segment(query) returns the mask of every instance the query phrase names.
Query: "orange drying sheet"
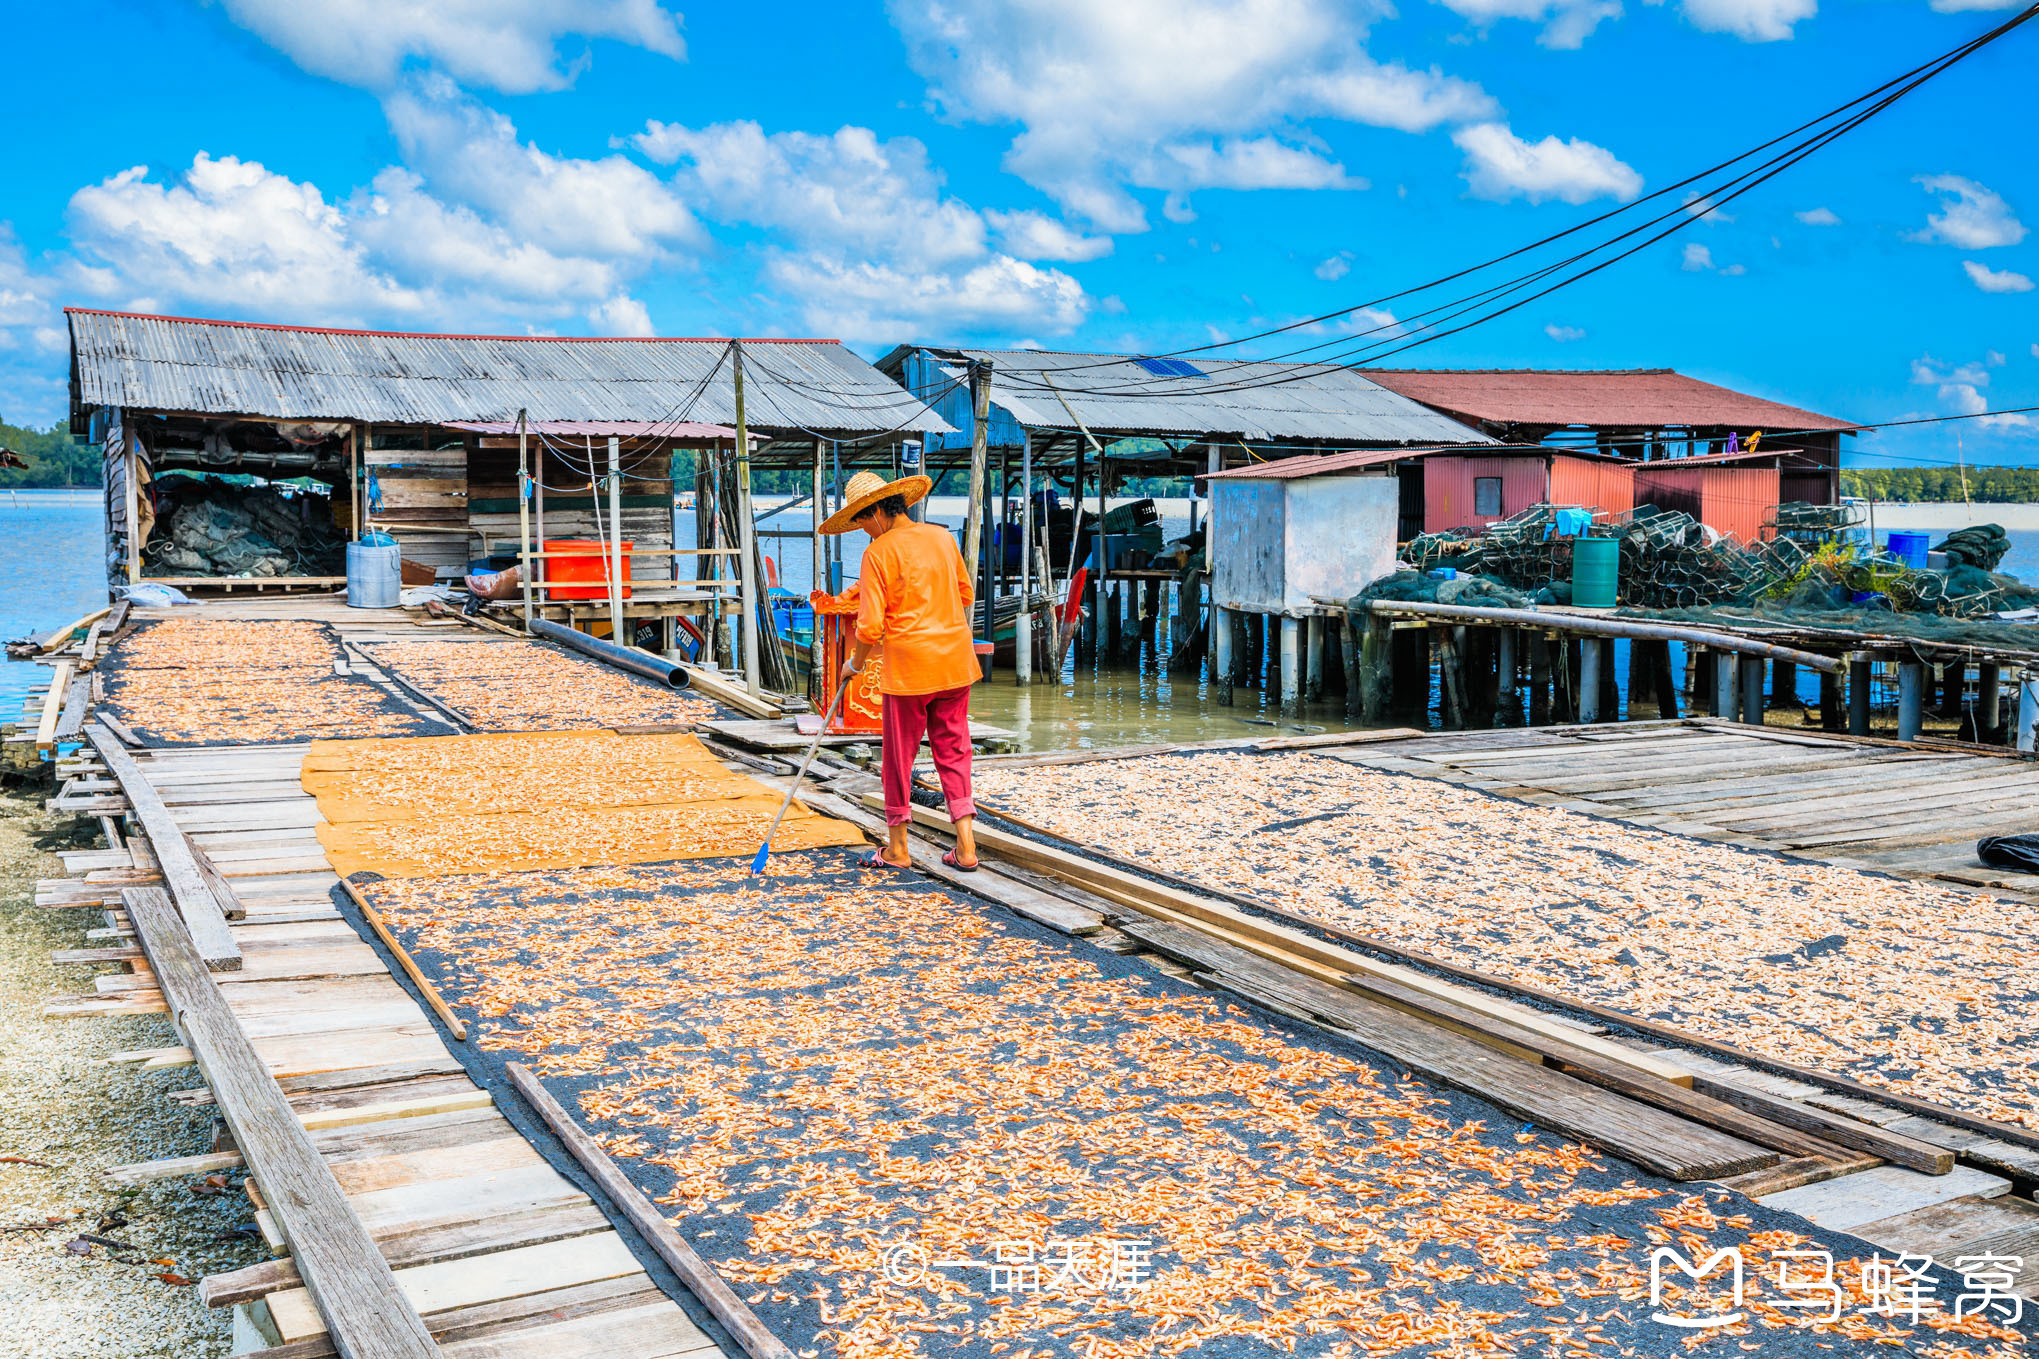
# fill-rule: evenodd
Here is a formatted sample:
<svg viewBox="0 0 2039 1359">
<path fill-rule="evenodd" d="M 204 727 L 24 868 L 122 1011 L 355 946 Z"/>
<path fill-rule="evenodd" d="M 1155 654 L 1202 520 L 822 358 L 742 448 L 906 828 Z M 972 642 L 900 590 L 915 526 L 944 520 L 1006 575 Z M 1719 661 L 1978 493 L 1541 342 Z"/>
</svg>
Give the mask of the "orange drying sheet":
<svg viewBox="0 0 2039 1359">
<path fill-rule="evenodd" d="M 323 819 L 317 834 L 337 874 L 370 871 L 393 878 L 637 863 L 754 854 L 778 808 L 781 794 L 747 776 L 730 771 L 690 734 L 631 735 L 598 730 L 312 742 L 301 771 L 302 785 L 317 801 Z M 862 843 L 862 834 L 850 824 L 813 813 L 796 801 L 772 839 L 773 852 Z"/>
</svg>

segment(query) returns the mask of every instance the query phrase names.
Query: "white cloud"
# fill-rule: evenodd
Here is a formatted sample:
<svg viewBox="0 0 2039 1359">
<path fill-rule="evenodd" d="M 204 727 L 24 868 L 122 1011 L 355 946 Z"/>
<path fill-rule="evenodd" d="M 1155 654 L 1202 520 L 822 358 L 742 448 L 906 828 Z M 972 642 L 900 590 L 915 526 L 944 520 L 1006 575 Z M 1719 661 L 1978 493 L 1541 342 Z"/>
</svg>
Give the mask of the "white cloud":
<svg viewBox="0 0 2039 1359">
<path fill-rule="evenodd" d="M 1976 182 L 1954 174 L 1917 177 L 1916 182 L 1941 198 L 1942 213 L 1928 214 L 1928 229 L 1910 235 L 1912 240 L 1950 244 L 1965 249 L 1981 249 L 2018 244 L 2028 232 L 1999 194 Z"/>
<path fill-rule="evenodd" d="M 70 201 L 71 235 L 86 263 L 102 270 L 123 306 L 154 311 L 173 299 L 199 300 L 266 317 L 289 313 L 355 320 L 376 316 L 414 315 L 426 310 L 426 297 L 380 268 L 350 232 L 347 215 L 314 185 L 293 181 L 254 162 L 199 153 L 180 183 L 151 181 L 147 166 L 136 166 L 77 192 Z"/>
<path fill-rule="evenodd" d="M 1690 215 L 1711 225 L 1724 225 L 1732 223 L 1737 219 L 1720 208 L 1713 198 L 1688 191 L 1682 203 L 1683 210 Z"/>
<path fill-rule="evenodd" d="M 1021 259 L 1084 262 L 1104 257 L 1113 251 L 1113 242 L 1110 237 L 1085 235 L 1062 222 L 1036 211 L 1028 210 L 1010 212 L 987 208 L 982 214 L 1007 253 Z"/>
<path fill-rule="evenodd" d="M 1975 11 L 2001 10 L 2019 7 L 2024 0 L 1931 0 L 1930 7 L 1933 11 L 1941 13 L 1955 13 Z"/>
<path fill-rule="evenodd" d="M 1689 242 L 1684 245 L 1682 255 L 1682 268 L 1689 272 L 1711 271 L 1715 268 L 1710 248 L 1704 244 L 1696 242 Z"/>
<path fill-rule="evenodd" d="M 1551 323 L 1544 326 L 1544 333 L 1553 341 L 1559 343 L 1571 343 L 1587 338 L 1587 332 L 1582 328 Z"/>
<path fill-rule="evenodd" d="M 1057 332 L 1070 330 L 1083 321 L 1090 304 L 1079 283 L 1068 275 L 999 254 L 972 268 L 954 273 L 922 272 L 891 264 L 790 253 L 775 255 L 767 265 L 768 276 L 788 295 L 796 298 L 810 328 L 854 340 L 896 339 L 929 326 L 938 329 L 965 327 L 1013 330 L 1036 326 Z"/>
<path fill-rule="evenodd" d="M 1470 21 L 1483 30 L 1502 19 L 1512 19 L 1545 24 L 1538 40 L 1541 45 L 1556 50 L 1576 50 L 1602 21 L 1618 18 L 1624 13 L 1620 0 L 1437 0 L 1443 5 Z"/>
<path fill-rule="evenodd" d="M 1484 123 L 1457 130 L 1452 139 L 1467 154 L 1462 172 L 1476 196 L 1502 201 L 1521 196 L 1534 203 L 1554 199 L 1577 205 L 1605 195 L 1623 201 L 1634 198 L 1644 183 L 1640 175 L 1605 149 L 1576 138 L 1564 142 L 1550 135 L 1535 143 L 1526 142 L 1502 123 Z"/>
<path fill-rule="evenodd" d="M 1323 260 L 1314 268 L 1313 273 L 1318 279 L 1329 282 L 1334 282 L 1350 273 L 1352 258 L 1350 252 L 1340 252 Z"/>
<path fill-rule="evenodd" d="M 337 199 L 252 161 L 199 154 L 182 176 L 157 180 L 140 165 L 77 191 L 70 202 L 71 282 L 77 291 L 112 305 L 145 312 L 177 308 L 248 318 L 363 325 L 514 326 L 582 315 L 604 333 L 648 333 L 650 317 L 625 290 L 629 281 L 666 256 L 652 248 L 635 255 L 574 255 L 552 250 L 474 208 L 433 197 L 415 171 L 386 168 L 368 188 Z"/>
<path fill-rule="evenodd" d="M 1683 0 L 1682 11 L 1688 21 L 1703 31 L 1728 33 L 1750 42 L 1769 42 L 1792 38 L 1795 23 L 1813 17 L 1817 8 L 1817 0 Z"/>
<path fill-rule="evenodd" d="M 1964 261 L 1963 268 L 1976 287 L 1985 293 L 1998 294 L 2022 293 L 2032 291 L 2036 285 L 2028 275 L 2009 270 L 1993 270 L 1978 261 Z"/>
<path fill-rule="evenodd" d="M 766 275 L 788 295 L 807 326 L 856 339 L 889 338 L 930 325 L 962 325 L 1061 332 L 1079 323 L 1090 302 L 1075 278 L 1025 259 L 1092 259 L 1112 248 L 1108 238 L 1087 237 L 1037 212 L 984 213 L 945 193 L 923 145 L 912 137 L 881 140 L 869 128 L 845 127 L 828 136 L 795 131 L 767 134 L 757 123 L 737 122 L 694 128 L 652 121 L 631 143 L 649 157 L 677 166 L 675 181 L 705 215 L 764 228 L 778 244 L 766 248 Z"/>
<path fill-rule="evenodd" d="M 395 86 L 411 62 L 429 64 L 467 85 L 517 94 L 567 88 L 589 60 L 585 50 L 566 60 L 559 49 L 561 38 L 611 39 L 678 59 L 686 55 L 678 16 L 651 0 L 321 0 L 219 0 L 229 16 L 313 74 L 378 90 Z"/>
<path fill-rule="evenodd" d="M 1160 188 L 1179 197 L 1202 187 L 1344 187 L 1351 177 L 1311 149 L 1302 121 L 1324 116 L 1411 131 L 1495 114 L 1495 103 L 1476 86 L 1441 73 L 1376 62 L 1362 48 L 1365 17 L 1330 0 L 1126 0 L 1103 6 L 1088 0 L 890 0 L 892 18 L 940 110 L 957 119 L 1020 126 L 1005 158 L 1006 168 L 1047 193 L 1069 213 L 1107 232 L 1138 231 L 1146 226 L 1146 209 L 1125 186 Z"/>
<path fill-rule="evenodd" d="M 1839 225 L 1842 219 L 1825 205 L 1811 209 L 1795 213 L 1796 220 L 1805 225 L 1820 227 Z"/>
<path fill-rule="evenodd" d="M 1985 415 L 1990 408 L 1984 392 L 1990 381 L 1985 362 L 1972 362 L 1950 367 L 1927 355 L 1913 361 L 1911 368 L 1911 381 L 1914 385 L 1934 387 L 1938 397 L 1951 414 L 1982 417 L 1976 422 L 1984 427 L 2029 428 L 2034 424 L 2025 414 Z"/>
<path fill-rule="evenodd" d="M 411 167 L 423 174 L 438 194 L 470 205 L 514 227 L 518 234 L 549 250 L 603 257 L 643 258 L 669 247 L 696 246 L 704 240 L 697 223 L 671 187 L 629 158 L 618 153 L 593 160 L 554 156 L 521 139 L 509 118 L 462 97 L 444 81 L 428 79 L 386 98 L 385 113 Z"/>
</svg>

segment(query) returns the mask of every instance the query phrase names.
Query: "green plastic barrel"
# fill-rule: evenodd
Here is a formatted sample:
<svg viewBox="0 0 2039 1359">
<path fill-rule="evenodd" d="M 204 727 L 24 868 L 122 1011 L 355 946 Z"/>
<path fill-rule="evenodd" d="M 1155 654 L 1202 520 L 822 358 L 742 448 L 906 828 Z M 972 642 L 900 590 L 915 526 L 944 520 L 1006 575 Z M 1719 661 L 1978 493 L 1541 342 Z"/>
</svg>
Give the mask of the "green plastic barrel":
<svg viewBox="0 0 2039 1359">
<path fill-rule="evenodd" d="M 1617 603 L 1619 540 L 1614 538 L 1582 538 L 1573 541 L 1572 602 L 1576 607 L 1613 608 Z"/>
</svg>

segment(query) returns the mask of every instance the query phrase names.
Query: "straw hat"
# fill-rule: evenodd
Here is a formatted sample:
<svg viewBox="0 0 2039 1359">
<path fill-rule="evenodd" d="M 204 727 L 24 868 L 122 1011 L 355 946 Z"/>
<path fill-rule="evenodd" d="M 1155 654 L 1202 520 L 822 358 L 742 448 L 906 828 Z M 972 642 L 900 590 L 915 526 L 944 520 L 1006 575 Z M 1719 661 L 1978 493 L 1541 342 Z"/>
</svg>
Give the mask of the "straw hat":
<svg viewBox="0 0 2039 1359">
<path fill-rule="evenodd" d="M 850 530 L 856 517 L 890 496 L 899 495 L 910 505 L 922 500 L 932 488 L 932 480 L 924 475 L 910 475 L 890 482 L 882 481 L 878 475 L 869 471 L 859 471 L 851 477 L 844 490 L 845 505 L 822 524 L 820 531 L 825 534 L 842 534 Z"/>
</svg>

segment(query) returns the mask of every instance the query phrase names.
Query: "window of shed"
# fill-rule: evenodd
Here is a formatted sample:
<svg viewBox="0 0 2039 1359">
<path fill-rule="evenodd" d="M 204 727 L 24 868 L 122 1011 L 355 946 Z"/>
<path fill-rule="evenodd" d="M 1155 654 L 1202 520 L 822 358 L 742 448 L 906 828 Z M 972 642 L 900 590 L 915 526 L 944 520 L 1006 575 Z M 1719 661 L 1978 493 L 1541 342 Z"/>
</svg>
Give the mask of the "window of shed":
<svg viewBox="0 0 2039 1359">
<path fill-rule="evenodd" d="M 1502 477 L 1475 477 L 1474 482 L 1474 514 L 1484 516 L 1502 516 Z"/>
</svg>

